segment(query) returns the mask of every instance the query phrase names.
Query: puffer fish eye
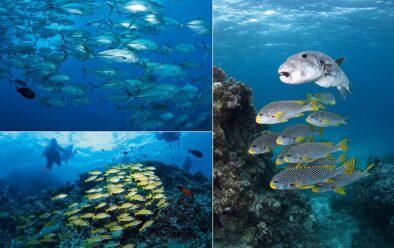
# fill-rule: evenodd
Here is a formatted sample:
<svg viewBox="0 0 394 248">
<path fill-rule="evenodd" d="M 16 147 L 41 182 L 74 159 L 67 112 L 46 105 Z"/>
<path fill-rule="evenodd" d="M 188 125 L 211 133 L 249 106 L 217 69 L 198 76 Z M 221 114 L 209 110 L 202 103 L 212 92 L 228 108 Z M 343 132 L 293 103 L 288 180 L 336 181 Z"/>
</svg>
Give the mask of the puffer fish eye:
<svg viewBox="0 0 394 248">
<path fill-rule="evenodd" d="M 303 54 L 302 53 L 301 58 L 307 58 L 307 54 Z"/>
</svg>

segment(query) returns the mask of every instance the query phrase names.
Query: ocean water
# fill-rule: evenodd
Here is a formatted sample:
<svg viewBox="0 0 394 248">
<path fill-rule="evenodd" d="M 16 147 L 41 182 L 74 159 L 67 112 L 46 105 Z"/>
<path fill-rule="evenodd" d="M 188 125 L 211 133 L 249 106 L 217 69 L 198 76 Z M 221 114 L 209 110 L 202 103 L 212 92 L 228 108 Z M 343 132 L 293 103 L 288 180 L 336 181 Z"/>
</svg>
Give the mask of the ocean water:
<svg viewBox="0 0 394 248">
<path fill-rule="evenodd" d="M 164 133 L 148 132 L 0 132 L 0 141 L 2 149 L 0 155 L 1 170 L 0 179 L 0 229 L 2 233 L 0 240 L 1 247 L 85 247 L 86 245 L 98 247 L 120 247 L 129 243 L 133 247 L 174 247 L 185 246 L 207 247 L 211 242 L 211 191 L 212 137 L 210 132 L 171 132 Z M 81 216 L 93 214 L 110 214 L 100 219 Z M 60 165 L 47 166 L 47 159 L 57 160 L 61 161 Z M 143 200 L 134 200 L 126 194 L 133 191 Z M 120 220 L 120 214 L 134 216 L 131 220 Z M 124 225 L 134 220 L 140 221 L 134 227 L 128 227 Z M 112 192 L 110 184 L 124 190 L 116 193 Z M 149 185 L 156 184 L 151 190 L 142 182 L 149 179 Z M 100 234 L 94 232 L 103 228 L 107 230 Z M 106 210 L 109 206 L 116 207 L 114 211 Z M 184 167 L 185 160 L 189 161 L 189 168 Z M 149 213 L 138 215 L 137 211 L 145 211 Z M 104 203 L 104 208 L 94 207 Z M 98 198 L 88 198 L 95 195 L 99 194 Z M 79 219 L 73 223 L 71 217 Z M 115 223 L 120 230 L 114 230 Z M 97 190 L 95 194 L 87 190 Z M 186 235 L 178 235 L 183 230 Z M 190 221 L 192 213 L 195 219 Z M 146 179 L 141 178 L 142 172 Z"/>
<path fill-rule="evenodd" d="M 85 130 L 89 131 L 96 130 L 153 130 L 211 130 L 211 37 L 210 33 L 198 34 L 186 26 L 189 21 L 202 19 L 210 28 L 211 24 L 211 1 L 205 0 L 197 2 L 164 0 L 159 2 L 161 6 L 158 11 L 152 10 L 140 13 L 119 12 L 116 8 L 112 13 L 105 1 L 87 1 L 86 5 L 92 4 L 94 8 L 91 14 L 79 15 L 62 12 L 56 1 L 46 1 L 55 4 L 55 9 L 49 9 L 44 1 L 5 1 L 0 4 L 3 15 L 0 22 L 2 28 L 0 48 L 1 54 L 1 77 L 0 104 L 8 107 L 0 109 L 0 115 L 4 116 L 0 125 L 0 130 L 44 130 Z M 82 59 L 72 53 L 72 45 L 84 44 L 95 53 L 110 49 L 123 49 L 128 47 L 117 40 L 115 44 L 96 46 L 92 44 L 97 37 L 108 34 L 116 39 L 121 35 L 135 35 L 136 39 L 147 39 L 156 43 L 161 50 L 169 46 L 171 50 L 167 55 L 155 51 L 134 51 L 139 58 L 163 64 L 173 64 L 190 63 L 191 68 L 183 65 L 181 76 L 162 77 L 136 63 L 120 63 L 107 61 L 97 58 Z M 26 69 L 31 68 L 39 61 L 49 61 L 38 55 L 41 48 L 51 49 L 64 57 L 64 49 L 69 54 L 64 61 L 56 63 L 59 70 L 48 75 L 68 75 L 71 79 L 66 85 L 77 84 L 85 89 L 85 94 L 75 95 L 62 92 L 57 88 L 50 90 L 42 90 L 40 84 L 48 83 L 48 80 L 26 75 Z M 138 96 L 139 87 L 129 86 L 133 99 L 122 99 L 115 101 L 104 99 L 116 95 L 127 96 L 126 87 L 95 88 L 90 85 L 99 85 L 113 79 L 124 81 L 149 76 L 155 76 L 142 85 L 149 89 L 162 84 L 173 84 L 179 92 L 183 86 L 192 85 L 192 92 L 183 91 L 179 93 L 184 98 L 159 100 L 155 99 L 141 100 Z M 115 26 L 129 20 L 137 22 L 143 20 L 144 16 L 158 12 L 160 24 L 152 24 L 154 30 L 106 28 L 105 25 L 98 28 L 88 23 L 98 20 Z M 127 75 L 120 77 L 101 77 L 89 72 L 85 77 L 83 71 L 85 67 L 88 71 L 98 66 L 126 71 Z M 17 84 L 9 82 L 16 79 L 24 80 L 36 94 L 36 98 L 31 100 L 23 97 L 15 91 Z M 87 36 L 72 38 L 62 43 L 60 33 L 66 31 L 89 32 Z M 61 107 L 44 105 L 41 100 L 49 97 L 57 99 L 66 105 Z M 175 46 L 182 43 L 194 46 L 195 51 L 187 52 L 174 51 Z M 73 26 L 60 23 L 55 17 L 73 22 Z M 56 34 L 47 38 L 42 35 L 54 29 Z M 34 49 L 32 53 L 17 49 L 24 46 Z M 75 99 L 83 98 L 86 103 L 76 103 Z M 160 18 L 169 18 L 168 24 Z M 22 63 L 22 69 L 16 65 Z M 121 108 L 129 105 L 128 109 Z M 146 85 L 153 82 L 151 86 Z"/>
<path fill-rule="evenodd" d="M 324 128 L 323 136 L 316 139 L 337 143 L 348 137 L 347 158 L 356 157 L 356 168 L 362 170 L 366 167 L 368 158 L 375 157 L 381 159 L 386 157 L 386 163 L 392 163 L 394 133 L 392 131 L 393 124 L 394 100 L 392 96 L 394 88 L 390 74 L 392 67 L 391 59 L 394 55 L 394 1 L 369 0 L 365 1 L 350 0 L 340 1 L 269 1 L 215 0 L 213 9 L 214 23 L 214 64 L 224 70 L 228 76 L 244 82 L 253 89 L 254 103 L 257 111 L 270 102 L 284 100 L 305 100 L 307 93 L 331 92 L 336 97 L 336 105 L 328 107 L 327 111 L 334 112 L 348 118 L 347 125 Z M 392 191 L 386 190 L 381 182 L 385 181 L 389 186 L 392 181 L 392 176 L 384 173 L 391 165 L 387 165 L 373 173 L 373 179 L 362 179 L 358 182 L 346 187 L 347 196 L 339 195 L 333 192 L 318 194 L 307 191 L 298 191 L 308 203 L 316 217 L 316 232 L 324 247 L 392 247 L 392 226 L 385 224 L 392 214 L 391 209 L 378 215 L 371 208 L 390 208 Z M 302 51 L 320 51 L 335 59 L 342 57 L 346 58 L 341 67 L 351 81 L 353 92 L 343 100 L 336 88 L 323 88 L 313 83 L 298 85 L 283 84 L 279 79 L 278 68 L 288 57 Z M 292 119 L 285 123 L 270 125 L 269 130 L 278 132 L 291 125 L 305 123 L 306 116 Z M 387 197 L 382 206 L 379 196 L 373 197 L 374 193 L 386 191 Z M 324 234 L 320 234 L 321 228 L 326 230 Z M 371 191 L 372 184 L 375 191 Z"/>
<path fill-rule="evenodd" d="M 205 176 L 211 177 L 211 135 L 209 132 L 193 133 L 186 132 L 182 133 L 170 133 L 180 137 L 167 141 L 156 137 L 161 133 L 151 132 L 1 132 L 0 141 L 3 148 L 0 155 L 0 160 L 2 165 L 1 170 L 0 177 L 6 177 L 11 173 L 32 173 L 36 175 L 56 177 L 62 183 L 78 179 L 79 174 L 99 168 L 104 168 L 109 164 L 114 164 L 124 162 L 159 161 L 166 164 L 172 164 L 182 168 L 185 159 L 190 156 L 192 160 L 191 173 L 201 172 Z M 46 164 L 46 159 L 43 153 L 46 148 L 49 144 L 51 139 L 56 139 L 58 145 L 64 149 L 73 144 L 73 157 L 66 162 L 62 161 L 61 166 L 54 164 L 51 170 L 45 170 Z M 188 152 L 188 149 L 201 151 L 204 154 L 202 158 L 196 157 Z"/>
<path fill-rule="evenodd" d="M 392 96 L 394 89 L 389 73 L 391 69 L 391 58 L 394 54 L 394 35 L 392 31 L 394 24 L 394 3 L 390 1 L 228 1 L 215 0 L 214 5 L 214 50 L 214 64 L 224 69 L 231 76 L 246 83 L 254 92 L 254 103 L 257 111 L 269 102 L 283 100 L 305 100 L 307 93 L 331 92 L 335 95 L 337 104 L 326 109 L 348 118 L 348 125 L 337 127 L 329 127 L 324 130 L 324 138 L 336 143 L 344 138 L 348 138 L 348 156 L 358 156 L 363 168 L 369 155 L 381 157 L 394 150 L 394 135 L 391 130 L 394 125 L 394 119 L 391 114 L 394 110 L 394 100 Z M 320 51 L 334 58 L 346 58 L 341 67 L 347 75 L 352 85 L 353 91 L 345 100 L 341 98 L 336 88 L 322 88 L 313 83 L 298 85 L 283 84 L 279 79 L 278 68 L 288 57 L 302 51 Z M 278 131 L 289 125 L 303 123 L 305 117 L 293 119 L 286 123 L 270 126 L 271 130 Z"/>
</svg>

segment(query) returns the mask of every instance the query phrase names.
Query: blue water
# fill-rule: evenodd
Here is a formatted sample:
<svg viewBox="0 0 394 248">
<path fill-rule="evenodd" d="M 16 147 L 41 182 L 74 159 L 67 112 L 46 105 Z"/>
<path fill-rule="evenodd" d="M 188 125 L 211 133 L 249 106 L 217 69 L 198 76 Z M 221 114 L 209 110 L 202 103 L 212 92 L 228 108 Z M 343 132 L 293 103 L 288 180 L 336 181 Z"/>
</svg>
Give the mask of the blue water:
<svg viewBox="0 0 394 248">
<path fill-rule="evenodd" d="M 31 100 L 24 98 L 17 93 L 14 84 L 9 83 L 8 79 L 25 79 L 22 71 L 13 69 L 11 78 L 1 78 L 0 97 L 0 115 L 3 116 L 0 126 L 0 130 L 89 130 L 137 130 L 211 130 L 211 95 L 210 91 L 211 79 L 211 52 L 207 52 L 200 47 L 203 42 L 211 48 L 211 34 L 198 35 L 184 25 L 180 27 L 166 27 L 158 35 L 144 34 L 141 38 L 153 40 L 161 47 L 167 44 L 173 46 L 179 43 L 189 43 L 195 45 L 197 49 L 191 53 L 173 53 L 166 55 L 153 52 L 140 52 L 139 56 L 163 63 L 179 63 L 185 60 L 200 64 L 201 68 L 195 70 L 191 69 L 185 69 L 186 76 L 182 78 L 174 78 L 170 77 L 159 79 L 158 84 L 167 83 L 174 84 L 180 87 L 191 84 L 198 88 L 199 92 L 195 98 L 192 106 L 185 108 L 176 107 L 184 102 L 170 103 L 167 112 L 173 113 L 174 117 L 163 125 L 153 126 L 145 124 L 149 120 L 160 117 L 161 113 L 152 112 L 146 122 L 136 124 L 128 120 L 130 116 L 138 112 L 138 110 L 126 111 L 117 111 L 116 105 L 124 105 L 124 102 L 113 103 L 108 101 L 100 102 L 99 97 L 111 96 L 116 91 L 97 89 L 92 91 L 89 82 L 99 84 L 107 81 L 96 77 L 92 73 L 84 78 L 81 69 L 85 67 L 90 68 L 100 65 L 104 65 L 111 68 L 124 69 L 131 75 L 125 80 L 146 75 L 144 69 L 131 64 L 109 63 L 99 59 L 89 59 L 84 62 L 77 59 L 71 55 L 61 66 L 58 74 L 65 74 L 71 77 L 71 83 L 78 83 L 86 86 L 88 90 L 87 96 L 91 102 L 89 104 L 75 105 L 68 101 L 66 107 L 53 107 L 49 108 L 39 103 L 39 99 L 46 97 L 53 97 L 68 100 L 68 95 L 62 93 L 39 91 L 33 79 L 28 85 L 36 92 L 38 98 Z M 164 8 L 163 15 L 184 24 L 195 19 L 200 18 L 210 25 L 211 21 L 211 0 L 193 1 L 181 1 L 163 0 Z M 99 7 L 92 15 L 82 16 L 72 15 L 68 17 L 77 23 L 72 28 L 76 30 L 85 30 L 91 32 L 92 39 L 98 35 L 94 28 L 86 26 L 86 22 L 96 19 L 111 20 L 116 24 L 121 20 L 127 20 L 127 15 L 115 13 L 108 15 L 109 9 L 104 1 L 96 1 Z M 50 39 L 39 39 L 35 48 L 46 47 L 56 48 L 60 41 L 60 35 Z M 5 43 L 0 45 L 0 49 L 4 61 L 16 55 L 9 52 L 9 47 Z M 6 33 L 1 39 L 11 40 L 14 46 L 20 45 L 20 41 Z M 97 52 L 120 47 L 109 47 L 94 50 Z M 11 25 L 5 16 L 0 23 Z M 173 124 L 179 119 L 187 119 L 178 125 Z M 145 106 L 146 112 L 151 110 L 149 106 Z M 204 78 L 196 81 L 191 79 Z M 198 119 L 203 121 L 196 123 Z M 4 6 L 0 3 L 0 8 Z"/>
<path fill-rule="evenodd" d="M 391 75 L 394 52 L 394 3 L 390 1 L 284 1 L 259 1 L 215 0 L 214 5 L 214 64 L 221 67 L 231 76 L 246 83 L 254 92 L 254 104 L 258 110 L 269 102 L 281 100 L 305 99 L 306 93 L 331 92 L 336 96 L 337 105 L 326 109 L 348 117 L 348 125 L 324 129 L 324 139 L 336 142 L 348 137 L 348 156 L 356 156 L 359 160 L 358 166 L 363 168 L 369 155 L 385 156 L 384 154 L 394 150 L 394 134 L 392 130 L 394 119 L 392 115 L 394 111 L 394 86 Z M 321 51 L 334 58 L 346 57 L 341 67 L 347 75 L 353 87 L 353 93 L 343 100 L 335 88 L 326 89 L 311 83 L 300 85 L 290 85 L 280 82 L 277 71 L 280 65 L 291 55 L 306 50 Z M 304 117 L 291 120 L 287 123 L 269 126 L 272 131 L 279 131 L 290 124 L 304 123 Z"/>
<path fill-rule="evenodd" d="M 75 181 L 81 173 L 97 169 L 102 169 L 109 165 L 124 162 L 158 161 L 170 165 L 182 166 L 187 156 L 191 156 L 192 160 L 192 166 L 189 173 L 199 172 L 211 178 L 212 150 L 212 142 L 211 133 L 207 132 L 181 132 L 179 140 L 172 142 L 167 142 L 164 140 L 158 140 L 155 132 L 0 132 L 0 145 L 2 148 L 0 152 L 0 178 L 6 177 L 14 182 L 19 178 L 12 178 L 12 175 L 29 175 L 55 178 L 60 182 Z M 65 148 L 70 145 L 73 145 L 74 151 L 73 157 L 66 164 L 63 160 L 60 167 L 54 163 L 52 170 L 45 170 L 46 159 L 42 154 L 51 139 L 56 139 L 60 147 Z M 204 157 L 200 158 L 194 156 L 188 152 L 189 149 L 202 151 Z"/>
</svg>

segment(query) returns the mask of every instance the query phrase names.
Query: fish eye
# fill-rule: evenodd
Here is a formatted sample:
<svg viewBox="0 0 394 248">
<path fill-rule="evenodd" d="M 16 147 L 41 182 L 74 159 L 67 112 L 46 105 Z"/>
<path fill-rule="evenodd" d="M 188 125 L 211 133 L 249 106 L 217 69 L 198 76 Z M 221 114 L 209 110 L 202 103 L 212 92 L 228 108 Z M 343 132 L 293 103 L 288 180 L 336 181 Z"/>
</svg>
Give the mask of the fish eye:
<svg viewBox="0 0 394 248">
<path fill-rule="evenodd" d="M 274 183 L 278 183 L 279 181 L 278 180 L 274 180 Z"/>
<path fill-rule="evenodd" d="M 294 187 L 295 185 L 295 183 L 291 183 L 290 186 Z"/>
<path fill-rule="evenodd" d="M 307 58 L 307 54 L 303 54 L 302 53 L 301 58 Z"/>
<path fill-rule="evenodd" d="M 286 136 L 282 136 L 282 138 L 286 138 Z"/>
<path fill-rule="evenodd" d="M 287 157 L 292 157 L 292 155 L 290 154 L 288 154 Z"/>
<path fill-rule="evenodd" d="M 322 121 L 322 120 L 318 120 L 320 124 Z"/>
<path fill-rule="evenodd" d="M 281 159 L 283 159 L 283 156 L 278 157 Z"/>
<path fill-rule="evenodd" d="M 259 114 L 259 116 L 262 116 L 264 114 Z"/>
<path fill-rule="evenodd" d="M 335 188 L 334 184 L 332 187 L 331 185 L 331 189 L 334 189 Z"/>
<path fill-rule="evenodd" d="M 258 145 L 253 145 L 253 148 L 256 148 L 257 146 Z"/>
<path fill-rule="evenodd" d="M 301 161 L 302 157 L 301 156 L 298 157 Z"/>
</svg>

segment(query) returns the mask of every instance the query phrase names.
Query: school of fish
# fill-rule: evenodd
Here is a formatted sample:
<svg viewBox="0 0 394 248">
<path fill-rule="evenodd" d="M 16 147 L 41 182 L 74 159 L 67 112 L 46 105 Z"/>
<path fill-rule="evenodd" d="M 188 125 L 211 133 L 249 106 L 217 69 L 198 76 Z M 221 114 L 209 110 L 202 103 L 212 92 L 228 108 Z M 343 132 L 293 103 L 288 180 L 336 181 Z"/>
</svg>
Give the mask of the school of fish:
<svg viewBox="0 0 394 248">
<path fill-rule="evenodd" d="M 60 223 L 64 223 L 62 229 L 50 229 L 46 232 L 41 231 L 38 235 L 32 235 L 27 228 L 24 236 L 19 238 L 26 246 L 55 247 L 60 241 L 73 235 L 73 232 L 83 233 L 87 236 L 82 247 L 134 247 L 135 244 L 125 244 L 121 239 L 133 232 L 143 232 L 155 223 L 162 210 L 169 205 L 164 188 L 161 181 L 155 174 L 155 167 L 148 166 L 138 163 L 136 164 L 121 164 L 113 166 L 103 171 L 99 170 L 90 171 L 84 180 L 85 194 L 71 195 L 61 193 L 50 198 L 60 207 L 56 210 L 45 212 L 38 217 L 44 220 L 50 220 L 44 227 L 59 226 Z M 27 218 L 26 223 L 22 228 L 28 227 L 34 223 L 34 214 L 32 219 Z"/>
<path fill-rule="evenodd" d="M 16 87 L 16 92 L 26 98 L 51 108 L 103 103 L 111 104 L 124 118 L 131 130 L 152 130 L 165 127 L 169 130 L 184 130 L 207 129 L 211 122 L 211 72 L 205 65 L 209 64 L 211 26 L 210 22 L 192 16 L 187 20 L 179 20 L 175 17 L 166 15 L 174 10 L 167 8 L 169 4 L 158 0 L 44 0 L 5 0 L 0 2 L 0 37 L 2 41 L 0 45 L 0 79 L 7 80 Z M 171 8 L 182 8 L 183 1 L 172 1 Z M 193 37 L 193 42 L 187 41 L 189 37 Z"/>
<path fill-rule="evenodd" d="M 312 95 L 308 93 L 305 100 L 289 100 L 272 102 L 261 108 L 256 117 L 256 124 L 276 124 L 286 122 L 290 119 L 304 116 L 305 112 L 310 112 L 305 121 L 309 124 L 300 124 L 289 126 L 279 133 L 265 132 L 251 143 L 248 154 L 263 154 L 271 152 L 278 147 L 282 147 L 275 160 L 276 165 L 286 165 L 283 169 L 273 177 L 270 183 L 270 188 L 281 190 L 311 189 L 314 193 L 333 191 L 339 194 L 345 194 L 344 187 L 364 177 L 368 176 L 373 164 L 366 167 L 365 171 L 355 170 L 356 159 L 352 158 L 346 161 L 347 139 L 344 139 L 337 144 L 323 141 L 315 142 L 315 136 L 323 136 L 323 128 L 334 126 L 347 125 L 347 119 L 335 113 L 322 110 L 329 106 L 337 104 L 334 95 L 330 93 L 319 93 Z M 336 86 L 344 98 L 345 90 L 351 91 L 350 84 L 346 76 L 339 67 L 343 60 L 339 58 L 336 62 L 324 54 L 316 52 L 304 52 L 292 56 L 280 67 L 279 72 L 282 82 L 293 84 L 304 83 L 310 81 L 323 81 L 334 75 L 340 77 L 342 81 L 337 81 L 335 85 L 320 85 L 324 87 Z M 341 156 L 335 157 L 331 154 L 342 151 Z"/>
</svg>

